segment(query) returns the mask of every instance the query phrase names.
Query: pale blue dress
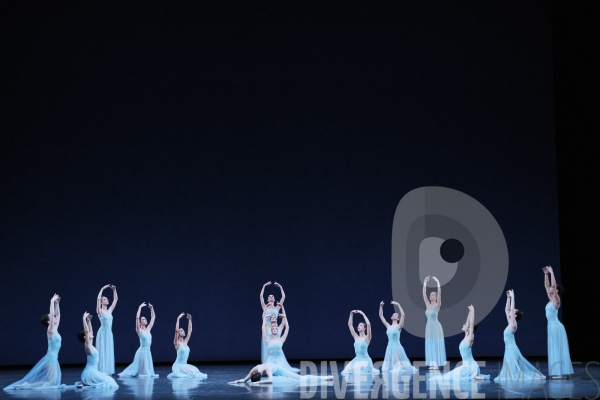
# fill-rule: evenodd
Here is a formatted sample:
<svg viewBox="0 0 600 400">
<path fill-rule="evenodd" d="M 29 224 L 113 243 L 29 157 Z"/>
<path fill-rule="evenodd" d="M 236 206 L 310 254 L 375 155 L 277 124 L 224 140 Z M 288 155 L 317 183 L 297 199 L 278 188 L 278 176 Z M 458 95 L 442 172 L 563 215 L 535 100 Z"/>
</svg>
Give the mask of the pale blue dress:
<svg viewBox="0 0 600 400">
<path fill-rule="evenodd" d="M 291 371 L 295 373 L 301 372 L 299 368 L 293 368 L 288 362 L 283 352 L 282 347 L 283 343 L 280 341 L 274 341 L 270 340 L 268 344 L 268 356 L 266 362 Z"/>
<path fill-rule="evenodd" d="M 114 350 L 114 345 L 112 327 L 113 318 L 112 313 L 102 310 L 100 318 L 101 326 L 97 332 L 96 341 L 96 345 L 99 355 L 98 371 L 113 375 L 115 371 Z"/>
<path fill-rule="evenodd" d="M 58 354 L 61 347 L 61 343 L 62 339 L 58 332 L 54 332 L 51 339 L 48 339 L 48 347 L 47 354 L 26 374 L 24 378 L 4 388 L 5 391 L 14 389 L 21 390 L 39 390 L 64 388 L 67 386 L 61 383 L 61 371 L 58 359 Z"/>
<path fill-rule="evenodd" d="M 300 375 L 285 368 L 282 368 L 274 364 L 270 364 L 272 368 L 273 381 L 276 383 L 279 382 L 291 381 L 312 380 L 319 380 L 323 378 L 323 377 L 316 375 Z"/>
<path fill-rule="evenodd" d="M 278 317 L 280 311 L 276 308 L 270 309 L 268 308 L 266 309 L 265 322 L 268 328 L 271 326 L 270 321 L 271 316 Z M 261 333 L 261 364 L 267 362 L 268 354 L 268 347 Z M 270 329 L 267 328 L 267 337 L 271 337 Z"/>
<path fill-rule="evenodd" d="M 354 343 L 355 352 L 356 356 L 351 362 L 347 364 L 341 374 L 349 374 L 353 373 L 370 374 L 373 372 L 373 364 L 372 360 L 369 355 L 367 350 L 369 346 L 365 338 L 360 340 L 356 339 Z"/>
<path fill-rule="evenodd" d="M 197 378 L 206 379 L 207 375 L 200 372 L 198 368 L 194 366 L 187 363 L 190 351 L 190 349 L 186 344 L 179 343 L 177 351 L 177 357 L 175 362 L 172 367 L 172 373 L 168 374 L 167 378 Z"/>
<path fill-rule="evenodd" d="M 545 306 L 546 315 L 548 322 L 548 375 L 565 375 L 574 374 L 570 357 L 569 346 L 566 331 L 563 324 L 558 319 L 558 310 L 551 301 Z"/>
<path fill-rule="evenodd" d="M 427 321 L 425 335 L 425 350 L 426 366 L 435 366 L 440 367 L 446 365 L 446 357 L 444 335 L 442 327 L 438 320 L 438 312 L 436 308 L 426 310 Z"/>
<path fill-rule="evenodd" d="M 119 387 L 115 380 L 107 374 L 98 370 L 99 358 L 99 352 L 96 348 L 92 347 L 92 353 L 87 355 L 87 363 L 81 375 L 81 382 L 77 382 L 76 385 L 82 384 L 88 386 L 96 388 L 115 389 Z"/>
<path fill-rule="evenodd" d="M 494 380 L 494 382 L 507 381 L 517 382 L 518 381 L 538 379 L 545 379 L 545 376 L 523 357 L 515 342 L 514 333 L 511 333 L 509 327 L 507 326 L 504 331 L 505 351 L 501 370 L 499 375 Z"/>
<path fill-rule="evenodd" d="M 118 375 L 121 377 L 158 377 L 158 375 L 154 373 L 153 362 L 150 348 L 152 341 L 151 333 L 142 331 L 139 336 L 140 340 L 140 347 L 136 352 L 133 363 L 128 366 L 123 372 Z"/>
<path fill-rule="evenodd" d="M 400 343 L 401 330 L 398 325 L 390 325 L 386 331 L 388 338 L 388 343 L 382 367 L 381 366 L 382 371 L 397 372 L 408 372 L 413 373 L 419 371 L 414 367 L 413 367 L 402 346 Z"/>
<path fill-rule="evenodd" d="M 434 376 L 430 378 L 431 381 L 448 382 L 456 380 L 472 380 L 479 375 L 485 379 L 489 379 L 489 375 L 480 375 L 480 369 L 472 354 L 472 346 L 468 346 L 465 339 L 458 345 L 462 360 L 462 365 L 458 366 L 454 369 L 446 373 Z"/>
</svg>

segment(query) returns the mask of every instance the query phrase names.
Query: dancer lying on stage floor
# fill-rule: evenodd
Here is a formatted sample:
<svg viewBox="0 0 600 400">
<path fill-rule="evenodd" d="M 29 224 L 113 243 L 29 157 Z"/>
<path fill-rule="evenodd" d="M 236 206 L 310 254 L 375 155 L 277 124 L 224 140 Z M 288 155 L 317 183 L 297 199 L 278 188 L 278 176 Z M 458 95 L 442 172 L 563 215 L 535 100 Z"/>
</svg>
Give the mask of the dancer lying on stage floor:
<svg viewBox="0 0 600 400">
<path fill-rule="evenodd" d="M 87 363 L 81 375 L 81 381 L 75 383 L 79 389 L 87 386 L 97 388 L 103 388 L 116 389 L 119 387 L 115 380 L 107 374 L 98 370 L 99 358 L 99 352 L 93 345 L 93 339 L 94 337 L 91 322 L 92 315 L 86 312 L 83 315 L 83 324 L 84 330 L 80 332 L 77 336 L 80 341 L 84 343 L 85 351 L 87 355 Z"/>
<path fill-rule="evenodd" d="M 197 367 L 194 366 L 187 363 L 190 351 L 188 343 L 192 333 L 192 316 L 187 313 L 188 325 L 187 337 L 185 331 L 179 327 L 179 321 L 186 313 L 181 313 L 178 317 L 176 322 L 174 344 L 177 354 L 176 360 L 172 367 L 172 372 L 166 377 L 171 378 L 186 378 L 190 377 L 206 379 L 207 378 L 206 374 L 200 372 Z"/>
<path fill-rule="evenodd" d="M 269 363 L 263 363 L 265 364 L 260 364 L 251 369 L 247 376 L 244 378 L 230 382 L 230 384 L 243 383 L 247 382 L 249 379 L 254 384 L 269 384 L 276 383 L 278 380 L 281 381 L 319 380 L 333 380 L 333 376 L 329 375 L 328 376 L 308 375 L 300 375 L 283 368 L 281 368 L 276 365 Z M 262 376 L 267 376 L 267 379 L 261 380 Z"/>
<path fill-rule="evenodd" d="M 58 359 L 58 354 L 61 347 L 62 339 L 58 332 L 60 320 L 60 310 L 59 303 L 61 298 L 55 293 L 50 302 L 50 312 L 42 317 L 40 322 L 47 327 L 47 335 L 48 347 L 47 354 L 26 374 L 24 378 L 4 388 L 4 390 L 20 389 L 21 390 L 39 390 L 63 388 L 67 386 L 61 383 L 61 371 Z"/>
</svg>

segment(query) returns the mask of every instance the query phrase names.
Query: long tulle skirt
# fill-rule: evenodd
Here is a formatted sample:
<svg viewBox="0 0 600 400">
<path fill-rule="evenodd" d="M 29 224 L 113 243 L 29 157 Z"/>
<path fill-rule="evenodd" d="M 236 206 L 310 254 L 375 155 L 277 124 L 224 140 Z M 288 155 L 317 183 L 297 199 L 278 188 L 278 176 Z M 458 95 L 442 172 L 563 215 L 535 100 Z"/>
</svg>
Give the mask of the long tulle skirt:
<svg viewBox="0 0 600 400">
<path fill-rule="evenodd" d="M 564 375 L 573 374 L 573 370 L 571 362 L 568 341 L 566 331 L 562 323 L 558 321 L 553 321 L 548 323 L 548 375 Z"/>
<path fill-rule="evenodd" d="M 485 379 L 489 379 L 490 375 L 481 375 L 479 365 L 474 361 L 462 361 L 456 368 L 446 373 L 432 376 L 429 380 L 434 381 L 447 383 L 451 382 L 455 380 L 462 380 L 466 381 L 475 379 L 475 377 L 479 375 Z"/>
<path fill-rule="evenodd" d="M 133 363 L 128 366 L 123 372 L 119 374 L 122 377 L 158 377 L 158 375 L 154 373 L 153 362 L 150 347 L 140 347 L 136 352 Z"/>
<path fill-rule="evenodd" d="M 361 374 L 373 374 L 373 363 L 371 358 L 367 356 L 356 356 L 350 363 L 349 362 L 341 373 L 342 374 L 360 373 Z"/>
<path fill-rule="evenodd" d="M 436 321 L 437 322 L 427 322 L 426 327 L 425 341 L 426 365 L 429 366 L 435 366 L 440 367 L 446 365 L 446 357 L 444 335 L 442 327 L 440 323 Z"/>
<path fill-rule="evenodd" d="M 83 371 L 81 375 L 81 382 L 77 382 L 76 385 L 81 384 L 95 388 L 116 389 L 119 387 L 115 380 L 107 374 L 99 371 L 94 367 L 86 367 Z"/>
<path fill-rule="evenodd" d="M 505 381 L 509 381 L 516 382 L 524 380 L 545 379 L 545 376 L 523 357 L 517 346 L 512 345 L 505 347 L 504 357 L 500 373 L 494 380 L 494 382 Z"/>
<path fill-rule="evenodd" d="M 413 373 L 419 371 L 414 367 L 412 366 L 410 361 L 407 356 L 401 344 L 397 343 L 388 343 L 386 350 L 385 356 L 382 367 L 381 366 L 382 371 L 397 372 L 408 372 Z"/>
<path fill-rule="evenodd" d="M 99 353 L 99 357 L 98 370 L 105 373 L 110 374 L 115 374 L 114 347 L 113 335 L 112 330 L 102 327 L 97 331 L 96 342 L 96 347 Z"/>
<path fill-rule="evenodd" d="M 269 363 L 276 365 L 281 368 L 287 369 L 293 372 L 298 373 L 299 373 L 301 369 L 292 367 L 288 362 L 285 356 L 281 350 L 281 356 L 277 357 L 275 357 L 271 355 L 268 356 L 266 362 Z"/>
<path fill-rule="evenodd" d="M 64 388 L 67 386 L 61 383 L 61 371 L 58 359 L 52 356 L 46 355 L 26 374 L 24 378 L 4 388 L 4 390 L 10 390 L 14 389 L 23 390 L 39 390 Z"/>
<path fill-rule="evenodd" d="M 172 373 L 168 374 L 167 378 L 195 378 L 206 379 L 207 375 L 199 371 L 198 368 L 192 365 L 178 362 L 175 362 L 172 367 Z"/>
</svg>

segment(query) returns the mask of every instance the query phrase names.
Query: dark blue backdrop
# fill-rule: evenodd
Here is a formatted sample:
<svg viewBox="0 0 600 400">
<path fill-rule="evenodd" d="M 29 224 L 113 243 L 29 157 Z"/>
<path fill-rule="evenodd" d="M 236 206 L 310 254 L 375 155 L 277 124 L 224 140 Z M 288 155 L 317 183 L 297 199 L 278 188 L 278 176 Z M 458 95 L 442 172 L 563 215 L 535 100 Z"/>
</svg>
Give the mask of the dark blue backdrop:
<svg viewBox="0 0 600 400">
<path fill-rule="evenodd" d="M 120 299 L 114 314 L 116 362 L 130 362 L 138 345 L 133 319 L 139 302 L 153 302 L 157 313 L 152 350 L 155 361 L 173 361 L 172 333 L 176 316 L 184 310 L 194 316 L 191 360 L 257 360 L 260 353 L 260 287 L 270 279 L 283 284 L 291 330 L 284 349 L 289 359 L 352 358 L 354 349 L 346 324 L 350 309 L 363 309 L 374 324 L 370 356 L 382 359 L 387 339 L 377 313 L 380 300 L 391 301 L 390 265 L 392 217 L 401 197 L 415 187 L 437 185 L 458 189 L 476 198 L 495 216 L 506 236 L 511 264 L 508 281 L 526 315 L 519 324 L 518 343 L 525 356 L 546 354 L 543 276 L 540 267 L 550 264 L 559 269 L 551 52 L 550 4 L 543 1 L 522 3 L 398 4 L 327 5 L 231 3 L 106 8 L 105 4 L 87 4 L 79 10 L 60 5 L 22 4 L 7 14 L 1 41 L 5 61 L 0 67 L 5 108 L 2 114 L 0 244 L 3 286 L 0 295 L 0 364 L 34 364 L 46 351 L 45 331 L 39 320 L 55 291 L 62 296 L 62 363 L 84 363 L 83 346 L 76 339 L 83 311 L 94 312 L 97 290 L 107 282 L 117 285 Z M 474 352 L 478 357 L 503 355 L 502 331 L 506 324 L 503 300 L 479 326 Z M 424 357 L 424 341 L 405 333 L 401 338 L 410 358 Z M 458 356 L 459 335 L 445 341 L 449 356 Z"/>
</svg>

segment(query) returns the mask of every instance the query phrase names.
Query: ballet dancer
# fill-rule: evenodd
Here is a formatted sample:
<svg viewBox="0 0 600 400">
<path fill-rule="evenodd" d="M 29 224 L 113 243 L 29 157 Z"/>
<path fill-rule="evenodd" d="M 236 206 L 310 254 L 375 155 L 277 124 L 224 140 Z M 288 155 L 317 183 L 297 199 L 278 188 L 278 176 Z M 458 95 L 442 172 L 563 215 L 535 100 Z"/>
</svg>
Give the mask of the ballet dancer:
<svg viewBox="0 0 600 400">
<path fill-rule="evenodd" d="M 273 315 L 276 319 L 279 314 L 280 309 L 280 305 L 282 305 L 285 299 L 285 295 L 284 291 L 282 287 L 279 283 L 269 281 L 263 285 L 262 289 L 260 293 L 260 300 L 261 306 L 266 316 L 266 322 L 270 320 Z M 269 295 L 267 299 L 267 303 L 264 302 L 264 293 L 265 287 L 270 285 L 273 284 L 281 289 L 281 299 L 276 307 L 275 304 L 275 298 L 273 294 Z M 263 336 L 261 339 L 261 363 L 265 363 L 268 357 L 268 348 Z"/>
<path fill-rule="evenodd" d="M 279 367 L 296 373 L 300 372 L 300 368 L 293 368 L 288 362 L 283 352 L 282 347 L 287 338 L 289 331 L 289 322 L 286 316 L 283 304 L 279 303 L 278 305 L 282 312 L 282 317 L 283 321 L 281 325 L 285 325 L 285 332 L 281 335 L 279 332 L 279 328 L 276 323 L 269 326 L 265 323 L 263 325 L 263 338 L 267 344 L 268 354 L 266 363 L 270 363 Z M 266 310 L 265 310 L 262 317 L 262 321 L 266 320 L 265 313 L 266 315 Z"/>
<path fill-rule="evenodd" d="M 353 310 L 350 314 L 348 324 L 349 329 L 354 339 L 355 357 L 350 363 L 349 362 L 341 373 L 344 374 L 358 373 L 369 374 L 373 372 L 373 364 L 372 360 L 369 356 L 367 351 L 371 338 L 371 325 L 365 314 L 359 310 Z M 353 315 L 358 313 L 362 315 L 366 323 L 360 322 L 357 327 L 358 335 L 353 326 Z"/>
<path fill-rule="evenodd" d="M 300 375 L 283 368 L 281 368 L 276 365 L 269 363 L 264 363 L 256 366 L 250 370 L 246 377 L 228 383 L 231 384 L 244 383 L 251 379 L 251 383 L 255 385 L 260 384 L 270 384 L 275 383 L 279 380 L 283 381 L 296 380 L 298 381 L 303 380 L 333 380 L 333 376 L 329 375 L 328 376 L 308 375 Z M 262 376 L 267 376 L 267 380 L 261 380 Z"/>
<path fill-rule="evenodd" d="M 140 339 L 140 346 L 135 355 L 133 363 L 128 366 L 125 370 L 118 375 L 121 377 L 158 377 L 158 375 L 154 373 L 153 362 L 150 348 L 152 340 L 152 336 L 150 332 L 155 322 L 155 312 L 153 307 L 149 302 L 147 306 L 151 311 L 151 320 L 149 324 L 144 316 L 140 316 L 142 307 L 146 306 L 145 302 L 138 307 L 138 310 L 136 316 L 136 331 Z"/>
<path fill-rule="evenodd" d="M 412 366 L 410 361 L 400 343 L 400 336 L 403 326 L 405 318 L 405 314 L 400 304 L 392 300 L 390 304 L 398 306 L 401 315 L 399 321 L 398 313 L 393 313 L 391 317 L 391 324 L 386 321 L 383 315 L 383 308 L 384 302 L 381 300 L 379 312 L 379 316 L 381 320 L 386 327 L 386 333 L 388 337 L 388 343 L 382 367 L 381 368 L 382 371 L 397 372 L 407 372 L 414 373 L 419 371 Z"/>
<path fill-rule="evenodd" d="M 427 320 L 425 336 L 425 348 L 426 364 L 430 370 L 438 370 L 440 366 L 446 365 L 446 357 L 444 335 L 442 327 L 438 320 L 438 316 L 441 306 L 441 287 L 437 278 L 428 276 L 424 279 L 423 290 L 423 296 L 426 307 L 426 312 Z M 426 291 L 427 283 L 432 278 L 437 284 L 437 291 L 431 292 L 428 299 Z"/>
<path fill-rule="evenodd" d="M 480 375 L 480 369 L 472 354 L 472 346 L 474 342 L 474 333 L 477 329 L 477 325 L 474 324 L 474 313 L 475 313 L 473 305 L 468 306 L 469 311 L 466 323 L 463 325 L 462 330 L 466 334 L 460 343 L 459 348 L 462 360 L 462 365 L 458 366 L 454 369 L 441 375 L 437 375 L 430 378 L 431 381 L 447 382 L 457 380 L 480 380 L 489 379 L 489 375 Z"/>
<path fill-rule="evenodd" d="M 118 300 L 116 286 L 110 284 L 102 287 L 98 295 L 96 311 L 101 323 L 101 326 L 97 333 L 96 342 L 96 347 L 99 354 L 98 371 L 106 373 L 110 375 L 114 374 L 115 370 L 114 351 L 114 345 L 112 329 L 113 316 L 112 314 Z M 108 298 L 102 295 L 103 291 L 108 288 L 111 288 L 113 292 L 113 303 L 109 306 Z"/>
<path fill-rule="evenodd" d="M 500 373 L 493 382 L 527 380 L 532 380 L 539 376 L 540 380 L 546 377 L 524 358 L 516 344 L 514 334 L 517 329 L 517 321 L 521 319 L 523 315 L 522 311 L 515 308 L 515 299 L 513 289 L 507 292 L 507 301 L 505 309 L 508 325 L 504 331 L 505 351 L 502 366 Z"/>
<path fill-rule="evenodd" d="M 545 307 L 546 315 L 548 322 L 548 374 L 554 379 L 564 379 L 564 375 L 568 375 L 573 374 L 573 370 L 570 357 L 569 346 L 566 331 L 563 324 L 558 320 L 558 310 L 561 304 L 560 296 L 564 290 L 563 285 L 557 285 L 555 279 L 552 268 L 548 266 L 543 269 L 545 275 L 544 282 L 549 301 Z"/>
<path fill-rule="evenodd" d="M 192 316 L 189 314 L 181 313 L 177 318 L 175 330 L 174 345 L 177 352 L 177 357 L 175 362 L 172 367 L 172 373 L 168 374 L 167 378 L 186 378 L 191 377 L 204 379 L 207 378 L 207 374 L 202 373 L 194 366 L 187 363 L 190 351 L 188 343 L 192 333 Z M 186 314 L 188 321 L 188 328 L 187 337 L 185 331 L 179 327 L 180 319 Z"/>
<path fill-rule="evenodd" d="M 34 390 L 57 389 L 67 387 L 61 383 L 61 371 L 58 359 L 58 354 L 61 347 L 61 343 L 62 339 L 58 332 L 60 320 L 60 309 L 59 304 L 61 297 L 55 293 L 50 302 L 50 312 L 41 318 L 42 324 L 47 327 L 47 333 L 48 349 L 46 355 L 26 374 L 24 378 L 4 388 L 5 392 L 13 389 L 30 390 Z"/>
<path fill-rule="evenodd" d="M 99 363 L 99 352 L 93 345 L 93 329 L 91 323 L 92 316 L 87 311 L 83 315 L 83 330 L 77 334 L 78 339 L 84 343 L 85 351 L 87 355 L 87 363 L 81 375 L 81 382 L 76 382 L 77 388 L 90 387 L 99 388 L 116 389 L 119 387 L 115 380 L 106 373 L 99 371 L 98 367 Z"/>
</svg>

